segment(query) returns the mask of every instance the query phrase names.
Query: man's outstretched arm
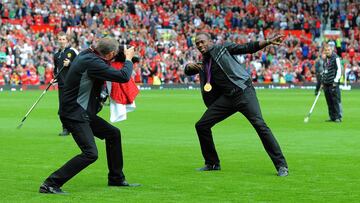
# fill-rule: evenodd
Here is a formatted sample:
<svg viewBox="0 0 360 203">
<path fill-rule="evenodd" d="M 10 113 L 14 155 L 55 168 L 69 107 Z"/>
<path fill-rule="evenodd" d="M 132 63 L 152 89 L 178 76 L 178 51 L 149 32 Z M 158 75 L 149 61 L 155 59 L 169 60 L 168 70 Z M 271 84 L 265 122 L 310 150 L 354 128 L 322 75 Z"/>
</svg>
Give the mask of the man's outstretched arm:
<svg viewBox="0 0 360 203">
<path fill-rule="evenodd" d="M 246 43 L 247 44 L 240 44 L 230 43 L 225 46 L 231 55 L 251 54 L 256 52 L 264 48 L 269 45 L 279 45 L 282 43 L 284 35 L 277 35 L 275 36 L 270 38 L 266 40 L 259 41 Z"/>
</svg>

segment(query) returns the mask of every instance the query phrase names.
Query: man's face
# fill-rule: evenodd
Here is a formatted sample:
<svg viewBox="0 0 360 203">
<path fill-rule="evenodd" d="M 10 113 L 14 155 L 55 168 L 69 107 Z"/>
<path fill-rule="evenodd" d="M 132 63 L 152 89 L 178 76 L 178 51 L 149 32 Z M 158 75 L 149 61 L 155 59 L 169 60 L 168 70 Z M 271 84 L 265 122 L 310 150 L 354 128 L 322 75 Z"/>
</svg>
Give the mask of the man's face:
<svg viewBox="0 0 360 203">
<path fill-rule="evenodd" d="M 65 36 L 59 36 L 58 39 L 58 43 L 59 43 L 61 48 L 65 48 L 68 43 L 67 37 Z"/>
<path fill-rule="evenodd" d="M 330 46 L 326 46 L 324 50 L 324 54 L 328 57 L 330 57 L 332 52 L 332 51 Z"/>
<path fill-rule="evenodd" d="M 210 39 L 205 35 L 201 34 L 196 37 L 195 43 L 198 50 L 203 54 L 207 52 L 211 43 Z"/>
<path fill-rule="evenodd" d="M 117 55 L 118 51 L 113 51 L 111 52 L 106 55 L 105 56 L 104 58 L 109 61 L 113 59 L 115 59 L 113 58 Z"/>
<path fill-rule="evenodd" d="M 322 60 L 323 59 L 327 58 L 326 57 L 326 56 L 323 52 L 321 55 Z"/>
</svg>

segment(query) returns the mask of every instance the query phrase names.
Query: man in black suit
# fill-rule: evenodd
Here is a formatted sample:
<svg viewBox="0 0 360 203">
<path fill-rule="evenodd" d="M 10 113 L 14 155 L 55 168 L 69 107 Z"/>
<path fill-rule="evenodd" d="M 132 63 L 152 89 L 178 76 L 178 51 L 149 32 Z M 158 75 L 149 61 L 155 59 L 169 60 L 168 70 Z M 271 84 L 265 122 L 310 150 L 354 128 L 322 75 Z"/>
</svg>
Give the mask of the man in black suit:
<svg viewBox="0 0 360 203">
<path fill-rule="evenodd" d="M 277 171 L 278 176 L 288 176 L 288 167 L 279 145 L 275 138 L 263 119 L 255 90 L 252 84 L 250 76 L 245 69 L 234 56 L 242 54 L 254 53 L 270 44 L 279 45 L 282 40 L 283 36 L 279 35 L 265 41 L 257 42 L 252 42 L 242 45 L 231 43 L 225 43 L 221 45 L 214 45 L 208 33 L 198 33 L 195 41 L 197 49 L 201 52 L 203 59 L 202 63 L 192 63 L 187 65 L 184 72 L 188 75 L 199 74 L 200 78 L 202 96 L 207 109 L 199 121 L 195 125 L 199 139 L 203 156 L 205 160 L 205 166 L 198 170 L 202 171 L 221 170 L 220 161 L 217 154 L 213 140 L 211 128 L 216 124 L 237 112 L 241 112 L 250 122 L 256 130 L 261 140 Z"/>
<path fill-rule="evenodd" d="M 105 81 L 110 81 L 122 83 L 126 83 L 130 80 L 133 70 L 133 64 L 131 60 L 134 55 L 134 48 L 124 49 L 126 60 L 122 69 L 118 70 L 114 69 L 109 63 L 118 53 L 119 46 L 118 41 L 112 38 L 106 37 L 99 40 L 96 47 L 92 47 L 80 53 L 72 63 L 71 68 L 65 80 L 64 93 L 62 100 L 63 104 L 60 110 L 60 118 L 66 127 L 71 133 L 76 143 L 82 152 L 75 156 L 48 177 L 40 187 L 39 192 L 44 193 L 63 194 L 61 187 L 68 181 L 82 170 L 97 160 L 98 156 L 98 152 L 95 141 L 94 136 L 105 140 L 108 170 L 108 186 L 139 186 L 139 184 L 129 184 L 126 180 L 123 171 L 123 161 L 120 130 L 113 126 L 97 115 L 101 108 L 102 103 L 101 92 Z"/>
</svg>

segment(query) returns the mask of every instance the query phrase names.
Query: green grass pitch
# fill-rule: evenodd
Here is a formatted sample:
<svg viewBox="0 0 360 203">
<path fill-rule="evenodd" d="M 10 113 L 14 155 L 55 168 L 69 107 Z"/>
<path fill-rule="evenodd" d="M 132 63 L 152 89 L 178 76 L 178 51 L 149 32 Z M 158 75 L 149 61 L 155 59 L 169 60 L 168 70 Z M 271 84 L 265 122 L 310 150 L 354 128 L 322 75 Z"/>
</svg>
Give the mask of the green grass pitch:
<svg viewBox="0 0 360 203">
<path fill-rule="evenodd" d="M 214 138 L 221 161 L 223 171 L 211 172 L 199 172 L 194 170 L 204 164 L 194 126 L 205 110 L 200 94 L 198 90 L 156 90 L 141 92 L 137 99 L 137 111 L 128 114 L 128 120 L 114 124 L 121 129 L 124 159 L 124 171 L 128 181 L 141 183 L 142 187 L 132 188 L 107 187 L 107 171 L 104 141 L 98 139 L 99 159 L 63 186 L 63 190 L 71 193 L 67 196 L 38 194 L 38 189 L 43 180 L 52 172 L 80 151 L 71 136 L 59 137 L 60 125 L 57 115 L 57 92 L 53 91 L 48 92 L 28 118 L 20 130 L 16 129 L 23 116 L 40 94 L 40 91 L 11 92 L 0 92 L 0 202 L 227 202 L 357 202 L 360 197 L 360 125 L 359 121 L 360 109 L 360 90 L 342 91 L 344 118 L 341 124 L 323 122 L 327 119 L 327 108 L 324 96 L 321 96 L 310 120 L 306 125 L 303 121 L 315 98 L 312 90 L 257 90 L 264 118 L 280 144 L 289 164 L 290 176 L 283 178 L 277 177 L 276 172 L 269 158 L 265 152 L 255 131 L 240 113 L 234 115 L 213 128 Z M 109 108 L 105 107 L 100 115 L 109 120 Z"/>
</svg>

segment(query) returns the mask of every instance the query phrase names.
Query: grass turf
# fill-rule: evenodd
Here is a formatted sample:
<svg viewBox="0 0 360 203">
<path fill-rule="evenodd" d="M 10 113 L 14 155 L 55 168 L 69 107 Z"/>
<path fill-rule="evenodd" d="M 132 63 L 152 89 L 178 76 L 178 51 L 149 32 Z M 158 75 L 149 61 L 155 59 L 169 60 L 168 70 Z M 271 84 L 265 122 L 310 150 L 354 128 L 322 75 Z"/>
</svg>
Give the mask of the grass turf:
<svg viewBox="0 0 360 203">
<path fill-rule="evenodd" d="M 264 117 L 280 144 L 289 164 L 290 176 L 285 178 L 279 178 L 269 158 L 265 152 L 255 131 L 241 114 L 236 114 L 215 126 L 213 130 L 215 143 L 222 163 L 222 171 L 212 172 L 196 172 L 195 168 L 202 166 L 203 161 L 194 127 L 195 122 L 200 118 L 205 109 L 198 90 L 159 90 L 157 91 L 142 91 L 137 100 L 137 110 L 127 115 L 129 120 L 114 124 L 121 129 L 124 155 L 124 171 L 129 182 L 139 182 L 144 186 L 136 188 L 117 188 L 107 186 L 107 171 L 104 141 L 96 140 L 99 151 L 99 159 L 62 187 L 70 195 L 62 196 L 38 194 L 38 187 L 47 176 L 80 151 L 71 136 L 59 137 L 60 125 L 57 115 L 57 92 L 48 92 L 26 121 L 20 130 L 15 129 L 23 116 L 40 94 L 40 91 L 13 92 L 0 92 L 0 186 L 1 202 L 146 202 L 203 202 L 207 201 L 218 202 L 353 202 L 359 200 L 360 139 L 359 122 L 360 108 L 360 90 L 342 91 L 344 114 L 343 123 L 339 124 L 323 122 L 327 118 L 327 109 L 324 96 L 321 96 L 309 122 L 305 125 L 303 120 L 315 98 L 312 90 L 257 90 Z M 100 115 L 108 120 L 109 110 L 107 106 Z"/>
</svg>

